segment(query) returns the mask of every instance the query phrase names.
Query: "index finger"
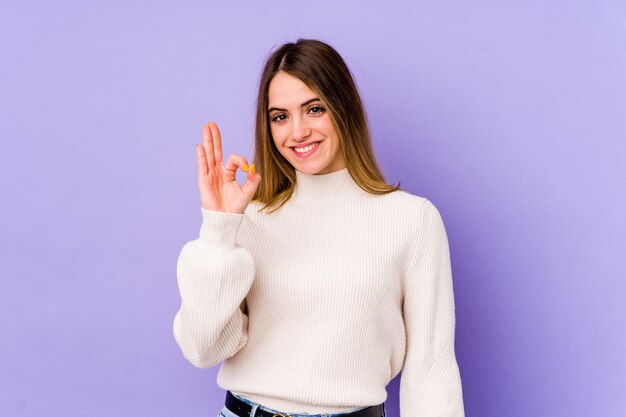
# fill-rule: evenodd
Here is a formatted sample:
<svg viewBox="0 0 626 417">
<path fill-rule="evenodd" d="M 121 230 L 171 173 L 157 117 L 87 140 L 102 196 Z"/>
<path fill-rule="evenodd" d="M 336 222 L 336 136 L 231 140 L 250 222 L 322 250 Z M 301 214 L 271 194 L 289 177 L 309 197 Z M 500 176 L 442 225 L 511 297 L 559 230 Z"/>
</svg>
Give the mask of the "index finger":
<svg viewBox="0 0 626 417">
<path fill-rule="evenodd" d="M 210 123 L 210 127 L 213 139 L 213 143 L 215 159 L 215 162 L 220 165 L 223 165 L 222 142 L 221 138 L 221 134 L 218 127 L 215 122 Z"/>
</svg>

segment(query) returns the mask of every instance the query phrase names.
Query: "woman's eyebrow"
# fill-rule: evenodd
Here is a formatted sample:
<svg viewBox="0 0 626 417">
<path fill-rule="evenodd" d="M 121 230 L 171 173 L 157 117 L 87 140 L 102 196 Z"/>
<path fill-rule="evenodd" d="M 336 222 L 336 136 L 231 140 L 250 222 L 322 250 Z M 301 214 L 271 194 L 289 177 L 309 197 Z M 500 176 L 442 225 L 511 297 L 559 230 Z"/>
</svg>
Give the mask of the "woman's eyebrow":
<svg viewBox="0 0 626 417">
<path fill-rule="evenodd" d="M 320 99 L 316 97 L 311 99 L 310 99 L 300 105 L 303 107 L 315 101 L 320 101 Z M 268 112 L 275 111 L 287 111 L 286 109 L 282 108 L 281 108 L 272 107 L 268 109 Z"/>
</svg>

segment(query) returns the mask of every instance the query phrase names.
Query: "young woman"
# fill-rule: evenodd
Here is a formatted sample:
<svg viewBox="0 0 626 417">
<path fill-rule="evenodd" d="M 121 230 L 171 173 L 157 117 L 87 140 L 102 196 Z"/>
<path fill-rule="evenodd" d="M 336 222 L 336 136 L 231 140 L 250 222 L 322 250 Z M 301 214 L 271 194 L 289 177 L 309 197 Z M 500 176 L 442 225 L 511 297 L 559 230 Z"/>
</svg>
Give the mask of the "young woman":
<svg viewBox="0 0 626 417">
<path fill-rule="evenodd" d="M 427 198 L 416 196 L 386 183 L 374 157 L 364 109 L 349 69 L 335 49 L 320 41 L 302 39 L 282 45 L 268 57 L 260 82 L 257 101 L 254 164 L 234 153 L 223 165 L 222 140 L 217 124 L 210 122 L 203 129 L 203 144 L 197 146 L 202 222 L 198 239 L 185 243 L 178 257 L 177 276 L 182 301 L 173 323 L 174 337 L 186 359 L 200 369 L 222 363 L 216 383 L 228 393 L 220 417 L 260 417 L 297 416 L 385 417 L 386 385 L 402 371 L 400 386 L 400 417 L 464 416 L 461 380 L 454 349 L 455 316 L 449 245 L 440 213 Z M 245 184 L 238 185 L 235 174 L 238 168 L 248 173 Z"/>
</svg>

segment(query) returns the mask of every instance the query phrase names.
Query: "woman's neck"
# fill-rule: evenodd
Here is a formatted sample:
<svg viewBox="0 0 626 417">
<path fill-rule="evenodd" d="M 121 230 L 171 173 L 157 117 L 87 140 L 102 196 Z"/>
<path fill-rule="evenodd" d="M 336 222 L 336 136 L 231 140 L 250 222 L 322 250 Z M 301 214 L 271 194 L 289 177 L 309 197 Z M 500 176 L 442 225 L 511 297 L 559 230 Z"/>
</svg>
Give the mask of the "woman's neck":
<svg viewBox="0 0 626 417">
<path fill-rule="evenodd" d="M 326 201 L 338 201 L 366 193 L 358 185 L 353 179 L 346 167 L 337 171 L 325 174 L 306 174 L 296 169 L 296 183 L 294 192 L 291 198 L 295 200 L 304 201 L 309 201 L 312 203 Z"/>
</svg>

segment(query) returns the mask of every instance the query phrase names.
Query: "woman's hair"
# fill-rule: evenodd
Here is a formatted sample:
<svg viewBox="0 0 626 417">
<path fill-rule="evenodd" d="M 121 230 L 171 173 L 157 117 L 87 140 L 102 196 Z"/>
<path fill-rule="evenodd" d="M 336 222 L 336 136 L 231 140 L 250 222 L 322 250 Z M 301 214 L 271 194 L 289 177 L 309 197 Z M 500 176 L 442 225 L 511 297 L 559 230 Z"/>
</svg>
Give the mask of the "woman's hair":
<svg viewBox="0 0 626 417">
<path fill-rule="evenodd" d="M 263 177 L 253 197 L 254 200 L 264 204 L 261 210 L 269 208 L 273 211 L 281 207 L 292 195 L 296 182 L 295 168 L 278 152 L 271 135 L 268 108 L 269 83 L 280 70 L 299 79 L 318 95 L 327 110 L 338 136 L 347 170 L 356 183 L 364 190 L 373 194 L 385 194 L 400 189 L 400 184 L 394 186 L 387 184 L 377 164 L 373 150 L 364 107 L 349 69 L 337 51 L 327 44 L 318 40 L 306 39 L 299 39 L 294 43 L 286 43 L 273 52 L 267 60 L 260 80 L 257 101 L 254 153 L 254 161 Z"/>
</svg>

